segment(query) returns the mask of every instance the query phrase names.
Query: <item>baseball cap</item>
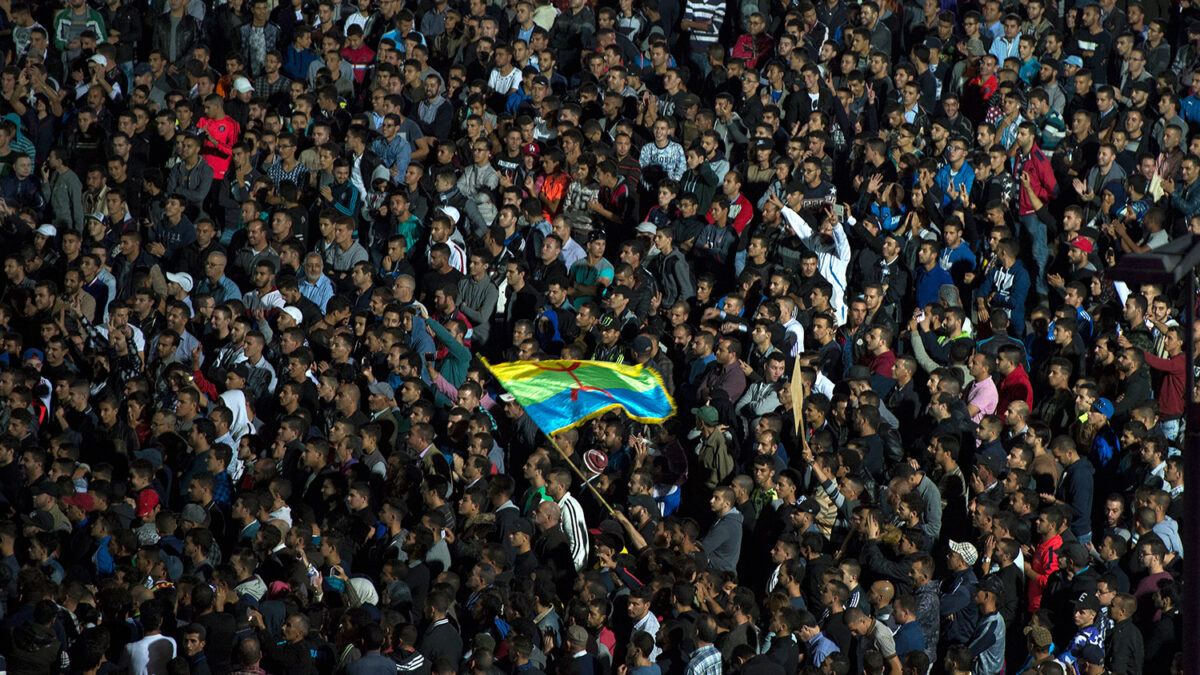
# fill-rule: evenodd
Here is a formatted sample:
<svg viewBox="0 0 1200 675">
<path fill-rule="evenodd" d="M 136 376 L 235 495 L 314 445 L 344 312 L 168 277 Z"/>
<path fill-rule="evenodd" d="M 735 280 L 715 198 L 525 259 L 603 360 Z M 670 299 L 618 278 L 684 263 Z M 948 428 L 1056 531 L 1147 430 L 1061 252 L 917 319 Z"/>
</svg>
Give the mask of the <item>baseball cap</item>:
<svg viewBox="0 0 1200 675">
<path fill-rule="evenodd" d="M 1062 62 L 1064 66 L 1073 66 L 1083 68 L 1083 63 L 1082 59 L 1078 56 L 1073 55 L 1065 58 Z"/>
<path fill-rule="evenodd" d="M 297 326 L 301 325 L 303 322 L 303 314 L 296 306 L 287 306 L 283 308 L 282 312 L 290 317 L 295 321 Z"/>
<path fill-rule="evenodd" d="M 519 532 L 532 537 L 535 531 L 534 523 L 527 518 L 519 518 L 513 522 L 512 532 Z"/>
<path fill-rule="evenodd" d="M 652 341 L 647 336 L 637 336 L 631 343 L 631 347 L 632 351 L 639 354 L 651 351 L 653 347 Z"/>
<path fill-rule="evenodd" d="M 152 69 L 148 63 L 144 62 L 139 62 L 134 68 L 134 76 L 136 77 L 140 76 L 144 74 L 148 74 L 152 73 Z"/>
<path fill-rule="evenodd" d="M 1102 648 L 1093 644 L 1087 644 L 1077 650 L 1076 655 L 1078 660 L 1095 665 L 1103 665 L 1104 661 L 1104 652 Z"/>
<path fill-rule="evenodd" d="M 57 229 L 54 225 L 50 224 L 42 224 L 36 229 L 36 233 L 48 237 L 52 237 L 57 235 Z"/>
<path fill-rule="evenodd" d="M 871 370 L 867 366 L 859 364 L 857 365 L 851 366 L 847 374 L 847 380 L 869 380 L 871 377 Z"/>
<path fill-rule="evenodd" d="M 106 57 L 100 54 L 95 54 L 90 57 L 89 61 L 93 63 L 97 63 L 103 67 L 107 67 L 108 61 Z"/>
<path fill-rule="evenodd" d="M 632 495 L 627 498 L 627 506 L 631 508 L 634 507 L 642 507 L 649 511 L 653 514 L 657 514 L 659 511 L 657 503 L 651 496 L 643 494 Z"/>
<path fill-rule="evenodd" d="M 243 93 L 249 93 L 254 91 L 254 88 L 251 82 L 245 77 L 239 77 L 234 80 L 233 88 L 236 92 Z"/>
<path fill-rule="evenodd" d="M 385 396 L 391 399 L 395 394 L 395 392 L 391 385 L 385 382 L 377 381 L 368 386 L 368 394 Z"/>
<path fill-rule="evenodd" d="M 515 397 L 510 393 L 505 392 L 499 395 L 499 400 L 504 403 L 511 403 L 516 401 Z"/>
<path fill-rule="evenodd" d="M 159 505 L 159 498 L 157 492 L 152 489 L 143 489 L 137 496 L 136 518 L 144 518 L 150 515 L 153 509 Z"/>
<path fill-rule="evenodd" d="M 593 473 L 600 474 L 604 472 L 608 464 L 608 457 L 601 451 L 593 449 L 585 452 L 583 458 L 583 462 L 586 469 Z"/>
<path fill-rule="evenodd" d="M 456 227 L 461 217 L 461 213 L 456 207 L 448 206 L 440 207 L 440 211 L 450 218 Z"/>
<path fill-rule="evenodd" d="M 194 281 L 190 274 L 179 272 L 169 272 L 166 275 L 168 281 L 176 283 L 182 288 L 185 293 L 190 293 L 194 287 Z"/>
<path fill-rule="evenodd" d="M 1085 593 L 1076 600 L 1074 604 L 1074 608 L 1075 612 L 1089 610 L 1096 612 L 1099 612 L 1101 608 L 1100 602 L 1094 594 L 1090 593 Z"/>
<path fill-rule="evenodd" d="M 30 348 L 25 350 L 22 356 L 22 361 L 28 361 L 35 358 L 40 361 L 44 361 L 44 354 L 41 349 L 34 348 Z"/>
<path fill-rule="evenodd" d="M 1077 236 L 1070 241 L 1070 245 L 1087 253 L 1090 253 L 1094 251 L 1094 246 L 1091 241 L 1084 237 L 1080 236 Z"/>
<path fill-rule="evenodd" d="M 35 527 L 43 531 L 51 531 L 54 527 L 54 520 L 49 512 L 40 510 L 21 517 L 21 521 L 26 525 Z"/>
<path fill-rule="evenodd" d="M 532 84 L 537 85 L 548 87 L 550 86 L 548 78 L 542 75 L 538 75 L 533 78 Z"/>
<path fill-rule="evenodd" d="M 602 228 L 595 228 L 591 230 L 588 239 L 589 243 L 600 240 L 607 240 L 607 236 L 605 232 Z"/>
<path fill-rule="evenodd" d="M 93 498 L 85 492 L 81 493 L 77 493 L 69 497 L 63 498 L 62 502 L 67 505 L 77 506 L 86 513 L 92 511 L 95 507 Z"/>
<path fill-rule="evenodd" d="M 820 511 L 820 505 L 813 499 L 805 497 L 805 498 L 796 503 L 795 505 L 798 510 L 803 513 L 807 513 L 816 516 Z"/>
<path fill-rule="evenodd" d="M 1004 591 L 1003 583 L 996 574 L 990 574 L 981 580 L 978 586 L 978 590 L 992 593 L 998 596 L 1002 595 Z"/>
<path fill-rule="evenodd" d="M 616 318 L 610 313 L 605 313 L 599 318 L 598 324 L 601 330 L 611 329 L 616 330 L 620 329 L 616 325 Z"/>
<path fill-rule="evenodd" d="M 638 234 L 649 234 L 653 235 L 657 232 L 657 228 L 654 224 L 647 221 L 645 221 L 636 225 L 635 232 Z"/>
<path fill-rule="evenodd" d="M 714 426 L 718 423 L 719 415 L 715 407 L 709 406 L 705 406 L 697 408 L 693 408 L 691 412 L 700 421 L 709 426 Z"/>
<path fill-rule="evenodd" d="M 1113 417 L 1114 413 L 1114 405 L 1108 398 L 1098 398 L 1093 404 L 1092 409 L 1109 418 Z"/>
<path fill-rule="evenodd" d="M 244 364 L 240 364 L 226 371 L 230 374 L 234 374 L 243 379 L 243 380 L 247 380 L 249 376 L 249 368 Z"/>
<path fill-rule="evenodd" d="M 950 539 L 949 546 L 950 550 L 959 555 L 968 566 L 972 566 L 977 562 L 978 554 L 976 547 L 968 542 L 957 542 Z"/>
<path fill-rule="evenodd" d="M 758 138 L 755 142 L 755 149 L 763 149 L 774 150 L 774 143 L 772 139 L 768 138 Z"/>
</svg>

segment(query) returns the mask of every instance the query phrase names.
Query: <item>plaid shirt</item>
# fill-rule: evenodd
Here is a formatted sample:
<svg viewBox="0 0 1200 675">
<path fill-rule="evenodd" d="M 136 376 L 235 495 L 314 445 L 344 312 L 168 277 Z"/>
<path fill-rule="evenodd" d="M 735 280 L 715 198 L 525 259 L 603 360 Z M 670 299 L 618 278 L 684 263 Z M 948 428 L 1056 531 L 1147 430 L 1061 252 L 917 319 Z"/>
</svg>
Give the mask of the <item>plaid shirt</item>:
<svg viewBox="0 0 1200 675">
<path fill-rule="evenodd" d="M 722 675 L 722 656 L 720 651 L 714 646 L 710 644 L 698 648 L 693 652 L 686 671 L 687 675 Z"/>
<path fill-rule="evenodd" d="M 213 500 L 223 507 L 227 507 L 231 506 L 232 496 L 232 480 L 227 470 L 215 475 L 213 495 Z"/>
</svg>

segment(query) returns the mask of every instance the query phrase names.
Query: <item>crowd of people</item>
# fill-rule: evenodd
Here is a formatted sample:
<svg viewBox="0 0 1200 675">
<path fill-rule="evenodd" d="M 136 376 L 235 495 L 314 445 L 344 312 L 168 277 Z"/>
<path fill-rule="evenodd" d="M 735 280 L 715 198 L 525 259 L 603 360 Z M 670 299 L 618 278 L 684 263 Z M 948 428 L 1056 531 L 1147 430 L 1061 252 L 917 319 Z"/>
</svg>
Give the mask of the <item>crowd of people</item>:
<svg viewBox="0 0 1200 675">
<path fill-rule="evenodd" d="M 1124 258 L 1200 232 L 1200 11 L 1191 0 L 911 0 L 419 0 L 150 0 L 0 1 L 0 348 L 0 670 L 15 675 L 771 674 L 838 675 L 1128 675 L 1180 673 L 1183 479 L 1189 356 L 1187 285 L 1124 284 L 1109 273 Z M 596 360 L 654 369 L 678 411 L 657 425 L 609 412 L 548 438 L 483 361 Z"/>
</svg>

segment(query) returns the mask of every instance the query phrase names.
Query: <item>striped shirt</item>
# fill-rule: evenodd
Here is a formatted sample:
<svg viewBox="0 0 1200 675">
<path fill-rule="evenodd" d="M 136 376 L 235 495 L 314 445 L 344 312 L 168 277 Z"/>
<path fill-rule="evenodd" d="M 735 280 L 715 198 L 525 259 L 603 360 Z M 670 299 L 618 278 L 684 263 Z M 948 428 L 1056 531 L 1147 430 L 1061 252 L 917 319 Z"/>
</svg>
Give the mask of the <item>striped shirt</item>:
<svg viewBox="0 0 1200 675">
<path fill-rule="evenodd" d="M 562 518 L 561 525 L 570 540 L 570 548 L 576 571 L 581 570 L 586 563 L 589 550 L 589 543 L 586 520 L 580 503 L 570 493 L 566 493 L 558 503 Z"/>
<path fill-rule="evenodd" d="M 725 3 L 718 0 L 688 0 L 684 16 L 684 20 L 700 23 L 708 21 L 712 22 L 708 30 L 692 30 L 692 48 L 700 50 L 718 42 L 720 29 L 723 22 L 725 11 Z"/>
</svg>

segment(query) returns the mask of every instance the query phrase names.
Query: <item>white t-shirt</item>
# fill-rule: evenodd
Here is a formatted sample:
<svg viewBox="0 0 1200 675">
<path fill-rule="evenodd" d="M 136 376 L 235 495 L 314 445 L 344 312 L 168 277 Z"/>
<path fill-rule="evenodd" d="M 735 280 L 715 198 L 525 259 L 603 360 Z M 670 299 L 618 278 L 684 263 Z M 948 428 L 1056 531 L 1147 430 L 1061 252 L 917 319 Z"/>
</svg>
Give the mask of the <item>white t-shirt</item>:
<svg viewBox="0 0 1200 675">
<path fill-rule="evenodd" d="M 153 635 L 129 644 L 125 647 L 125 661 L 131 675 L 166 675 L 168 662 L 176 656 L 177 650 L 176 642 L 172 638 L 162 635 Z"/>
</svg>

